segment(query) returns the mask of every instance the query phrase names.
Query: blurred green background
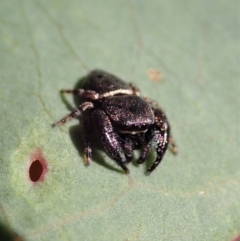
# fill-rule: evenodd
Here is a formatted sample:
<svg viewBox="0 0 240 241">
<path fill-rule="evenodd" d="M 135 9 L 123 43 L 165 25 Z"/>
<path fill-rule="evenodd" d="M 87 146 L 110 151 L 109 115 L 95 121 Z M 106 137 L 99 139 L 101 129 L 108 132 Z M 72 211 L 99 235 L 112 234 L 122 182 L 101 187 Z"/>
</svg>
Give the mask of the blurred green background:
<svg viewBox="0 0 240 241">
<path fill-rule="evenodd" d="M 139 240 L 231 240 L 240 234 L 240 162 L 239 139 L 240 135 L 239 104 L 240 89 L 239 74 L 239 1 L 228 1 L 222 0 L 204 1 L 115 0 L 90 1 L 84 0 L 65 0 L 39 1 L 22 0 L 0 2 L 0 156 L 0 214 L 1 226 L 0 233 L 6 237 L 7 230 L 12 230 L 17 234 L 8 234 L 9 240 L 37 240 L 122 240 L 126 241 Z M 58 93 L 61 88 L 73 88 L 79 79 L 95 68 L 106 70 L 139 87 L 143 94 L 157 100 L 166 112 L 172 126 L 173 135 L 179 147 L 179 155 L 175 157 L 168 151 L 159 167 L 149 176 L 145 176 L 146 165 L 129 164 L 130 176 L 124 175 L 113 161 L 103 153 L 96 154 L 91 165 L 87 169 L 71 137 L 72 133 L 81 140 L 81 134 L 78 130 L 79 122 L 75 120 L 60 128 L 51 129 L 51 124 L 69 112 Z M 34 184 L 30 181 L 28 173 L 31 160 L 36 157 L 47 162 L 47 170 L 44 181 Z M 67 96 L 70 105 L 74 106 L 73 96 Z M 151 155 L 147 163 L 151 162 L 155 155 Z"/>
</svg>

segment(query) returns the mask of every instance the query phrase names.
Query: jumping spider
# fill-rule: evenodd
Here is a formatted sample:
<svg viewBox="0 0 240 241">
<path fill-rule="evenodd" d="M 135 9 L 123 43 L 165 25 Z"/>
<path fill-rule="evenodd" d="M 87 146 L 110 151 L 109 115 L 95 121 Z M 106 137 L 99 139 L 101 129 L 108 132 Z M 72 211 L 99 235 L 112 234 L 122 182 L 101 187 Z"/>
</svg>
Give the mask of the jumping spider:
<svg viewBox="0 0 240 241">
<path fill-rule="evenodd" d="M 117 77 L 104 71 L 98 70 L 94 70 L 87 75 L 81 89 L 65 90 L 61 90 L 61 93 L 70 93 L 81 97 L 82 103 L 68 115 L 54 124 L 52 126 L 59 126 L 68 121 L 83 114 L 83 124 L 84 128 L 83 139 L 84 153 L 86 160 L 86 165 L 90 164 L 92 152 L 89 138 L 89 134 L 94 126 L 96 131 L 96 136 L 100 140 L 107 155 L 114 160 L 123 169 L 125 173 L 129 173 L 129 169 L 125 165 L 132 160 L 134 150 L 141 149 L 141 153 L 137 162 L 140 164 L 144 162 L 149 154 L 153 145 L 157 154 L 156 159 L 147 171 L 148 175 L 156 168 L 161 161 L 169 144 L 172 153 L 177 154 L 177 149 L 174 141 L 170 134 L 170 127 L 166 116 L 162 110 L 155 101 L 140 96 L 139 90 L 131 84 L 126 83 Z"/>
</svg>

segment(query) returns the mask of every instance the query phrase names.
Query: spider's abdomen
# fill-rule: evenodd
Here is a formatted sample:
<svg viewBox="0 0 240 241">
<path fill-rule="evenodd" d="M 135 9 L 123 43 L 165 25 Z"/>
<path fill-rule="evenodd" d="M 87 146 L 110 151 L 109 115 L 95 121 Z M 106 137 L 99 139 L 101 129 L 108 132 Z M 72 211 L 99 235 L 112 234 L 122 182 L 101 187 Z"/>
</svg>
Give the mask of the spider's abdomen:
<svg viewBox="0 0 240 241">
<path fill-rule="evenodd" d="M 104 71 L 98 70 L 94 70 L 88 74 L 83 85 L 83 89 L 88 90 L 94 91 L 98 93 L 98 94 L 102 94 L 110 92 L 117 90 L 124 89 L 122 90 L 127 90 L 131 89 L 129 86 L 129 84 L 127 84 L 121 80 L 117 77 Z"/>
</svg>

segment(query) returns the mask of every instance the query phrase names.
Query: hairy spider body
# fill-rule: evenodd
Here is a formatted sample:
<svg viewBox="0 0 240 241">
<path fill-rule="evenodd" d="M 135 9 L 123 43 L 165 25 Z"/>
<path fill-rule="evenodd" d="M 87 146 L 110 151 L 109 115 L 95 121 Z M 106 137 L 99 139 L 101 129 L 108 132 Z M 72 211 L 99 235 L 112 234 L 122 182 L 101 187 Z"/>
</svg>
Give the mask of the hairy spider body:
<svg viewBox="0 0 240 241">
<path fill-rule="evenodd" d="M 87 166 L 91 160 L 92 151 L 88 133 L 92 132 L 92 127 L 95 127 L 97 135 L 100 139 L 104 150 L 108 156 L 114 160 L 123 169 L 125 173 L 130 173 L 126 164 L 132 160 L 134 150 L 140 149 L 141 153 L 138 159 L 139 164 L 145 161 L 153 147 L 155 148 L 157 155 L 156 159 L 147 171 L 147 175 L 151 173 L 161 161 L 169 144 L 173 153 L 177 153 L 176 145 L 170 134 L 170 127 L 166 116 L 157 103 L 145 97 L 141 97 L 138 88 L 121 80 L 117 77 L 104 71 L 98 70 L 94 70 L 88 74 L 84 81 L 83 85 L 81 89 L 67 90 L 62 90 L 61 93 L 71 93 L 81 97 L 82 103 L 68 115 L 52 126 L 58 126 L 74 118 L 80 116 L 83 112 L 86 118 L 83 118 L 84 131 L 83 136 L 84 153 Z"/>
</svg>

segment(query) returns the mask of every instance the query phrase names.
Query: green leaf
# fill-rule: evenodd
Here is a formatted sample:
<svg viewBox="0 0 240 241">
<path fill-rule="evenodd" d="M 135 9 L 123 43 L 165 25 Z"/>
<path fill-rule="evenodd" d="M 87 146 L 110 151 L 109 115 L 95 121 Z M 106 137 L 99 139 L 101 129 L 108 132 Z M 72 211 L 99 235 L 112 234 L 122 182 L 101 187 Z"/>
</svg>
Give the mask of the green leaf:
<svg viewBox="0 0 240 241">
<path fill-rule="evenodd" d="M 238 1 L 176 1 L 161 1 L 157 0 L 141 1 L 117 1 L 107 0 L 101 1 L 73 0 L 33 1 L 1 1 L 0 6 L 0 112 L 0 219 L 3 227 L 12 230 L 24 240 L 209 240 L 231 240 L 240 233 L 240 211 L 239 126 L 239 20 Z M 69 110 L 59 95 L 59 90 L 63 88 L 73 88 L 79 80 L 95 67 L 106 70 L 139 87 L 143 95 L 148 96 L 160 103 L 169 118 L 172 128 L 173 135 L 178 145 L 180 155 L 174 156 L 168 152 L 159 166 L 150 176 L 145 176 L 146 167 L 153 161 L 154 153 L 145 164 L 138 166 L 133 163 L 129 164 L 130 175 L 124 175 L 117 165 L 102 152 L 96 153 L 90 166 L 84 167 L 83 156 L 79 155 L 78 145 L 82 145 L 78 121 L 74 120 L 60 128 L 51 128 L 51 124 L 67 114 Z M 37 159 L 47 164 L 44 180 L 34 184 L 29 178 L 30 162 Z M 73 96 L 65 96 L 70 104 L 74 106 Z"/>
</svg>

